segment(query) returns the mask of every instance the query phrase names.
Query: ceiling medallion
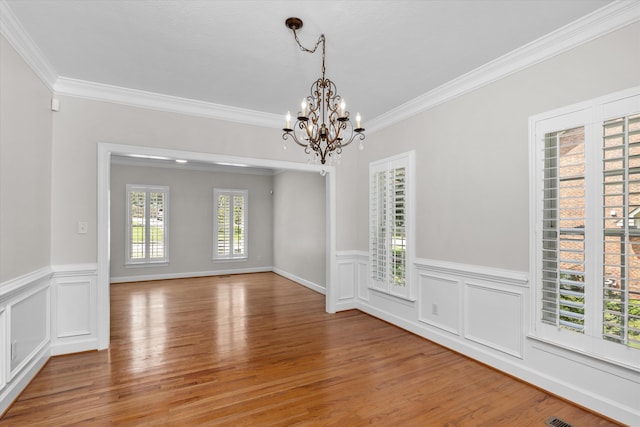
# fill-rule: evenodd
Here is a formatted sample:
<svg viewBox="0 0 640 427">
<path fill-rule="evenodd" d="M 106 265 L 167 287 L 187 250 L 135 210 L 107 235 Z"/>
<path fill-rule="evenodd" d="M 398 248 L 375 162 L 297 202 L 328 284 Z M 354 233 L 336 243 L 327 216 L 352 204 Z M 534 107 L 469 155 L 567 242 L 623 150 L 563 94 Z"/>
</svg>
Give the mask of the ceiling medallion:
<svg viewBox="0 0 640 427">
<path fill-rule="evenodd" d="M 299 145 L 303 147 L 309 156 L 309 160 L 317 163 L 318 159 L 323 166 L 327 161 L 332 164 L 340 160 L 342 148 L 347 146 L 358 136 L 360 149 L 363 149 L 364 129 L 361 125 L 360 113 L 356 114 L 356 123 L 353 127 L 350 118 L 350 114 L 346 109 L 345 101 L 337 92 L 336 86 L 332 81 L 325 77 L 325 34 L 321 35 L 313 49 L 308 49 L 302 46 L 296 33 L 304 24 L 299 18 L 290 17 L 285 22 L 286 27 L 292 30 L 295 40 L 302 51 L 314 54 L 320 44 L 322 45 L 322 77 L 316 80 L 311 86 L 310 95 L 303 98 L 295 124 L 291 127 L 291 114 L 287 113 L 283 137 L 286 150 L 286 141 L 290 137 Z"/>
</svg>

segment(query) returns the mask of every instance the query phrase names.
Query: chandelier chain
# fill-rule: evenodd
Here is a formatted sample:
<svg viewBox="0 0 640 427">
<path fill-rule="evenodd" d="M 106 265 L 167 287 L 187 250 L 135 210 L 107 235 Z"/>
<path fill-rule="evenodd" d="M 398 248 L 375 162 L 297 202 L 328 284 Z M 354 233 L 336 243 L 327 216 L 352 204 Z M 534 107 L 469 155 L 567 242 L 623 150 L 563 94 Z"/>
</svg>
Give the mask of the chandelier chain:
<svg viewBox="0 0 640 427">
<path fill-rule="evenodd" d="M 292 28 L 295 40 L 302 51 L 307 52 L 312 54 L 315 53 L 319 45 L 322 44 L 322 74 L 323 80 L 326 74 L 325 61 L 325 53 L 326 41 L 324 33 L 320 35 L 313 49 L 309 49 L 303 46 L 299 40 L 296 29 Z"/>
</svg>

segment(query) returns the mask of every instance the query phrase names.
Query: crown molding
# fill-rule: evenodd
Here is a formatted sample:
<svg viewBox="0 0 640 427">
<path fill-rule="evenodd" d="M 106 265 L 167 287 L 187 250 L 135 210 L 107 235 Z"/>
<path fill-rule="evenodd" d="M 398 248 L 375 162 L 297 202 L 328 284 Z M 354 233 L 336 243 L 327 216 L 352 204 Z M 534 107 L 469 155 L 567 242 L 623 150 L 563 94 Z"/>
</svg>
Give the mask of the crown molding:
<svg viewBox="0 0 640 427">
<path fill-rule="evenodd" d="M 270 128 L 281 128 L 282 116 L 275 114 L 189 99 L 156 93 L 121 87 L 63 77 L 59 77 L 54 86 L 55 94 L 114 103 L 137 107 L 215 119 Z"/>
<path fill-rule="evenodd" d="M 460 96 L 616 30 L 640 20 L 640 2 L 636 0 L 616 0 L 610 4 L 530 43 L 405 103 L 370 120 L 367 130 L 369 134 L 373 133 Z M 55 70 L 22 26 L 5 0 L 0 0 L 0 31 L 47 87 L 57 94 L 183 114 L 271 128 L 280 128 L 282 120 L 280 115 L 184 98 L 57 76 Z"/>
<path fill-rule="evenodd" d="M 460 96 L 557 55 L 640 20 L 640 2 L 636 0 L 617 0 L 563 27 L 444 84 L 397 107 L 370 120 L 367 129 L 369 134 L 380 130 Z"/>
<path fill-rule="evenodd" d="M 0 0 L 0 32 L 49 89 L 53 90 L 55 82 L 58 76 L 55 70 L 35 43 L 24 29 L 5 0 Z"/>
</svg>

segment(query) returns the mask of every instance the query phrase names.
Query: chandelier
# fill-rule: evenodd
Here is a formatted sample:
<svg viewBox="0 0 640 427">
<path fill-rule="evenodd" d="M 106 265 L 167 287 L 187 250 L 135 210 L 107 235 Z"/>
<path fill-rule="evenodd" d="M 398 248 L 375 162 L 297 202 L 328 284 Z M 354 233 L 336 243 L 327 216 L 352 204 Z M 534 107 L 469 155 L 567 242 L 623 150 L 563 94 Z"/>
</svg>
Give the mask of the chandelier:
<svg viewBox="0 0 640 427">
<path fill-rule="evenodd" d="M 316 80 L 311 86 L 310 95 L 303 98 L 295 124 L 291 126 L 291 114 L 287 113 L 283 137 L 286 150 L 286 140 L 290 137 L 303 148 L 313 162 L 319 160 L 324 165 L 328 159 L 332 163 L 340 160 L 342 148 L 348 146 L 356 137 L 360 139 L 359 146 L 363 149 L 364 129 L 361 125 L 360 113 L 356 114 L 356 123 L 354 128 L 351 122 L 349 113 L 346 109 L 345 101 L 337 92 L 336 86 L 332 81 L 325 77 L 325 37 L 323 33 L 320 37 L 312 50 L 302 46 L 298 38 L 296 31 L 303 27 L 303 22 L 298 18 L 292 17 L 285 20 L 285 25 L 292 30 L 296 41 L 301 50 L 313 54 L 322 43 L 322 77 Z"/>
</svg>

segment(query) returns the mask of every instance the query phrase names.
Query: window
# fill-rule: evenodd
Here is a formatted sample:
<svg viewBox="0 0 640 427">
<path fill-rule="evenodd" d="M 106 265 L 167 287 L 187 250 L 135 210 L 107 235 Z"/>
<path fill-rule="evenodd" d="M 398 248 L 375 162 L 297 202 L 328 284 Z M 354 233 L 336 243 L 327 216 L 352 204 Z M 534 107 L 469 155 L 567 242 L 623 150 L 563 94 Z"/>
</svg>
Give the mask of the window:
<svg viewBox="0 0 640 427">
<path fill-rule="evenodd" d="M 164 186 L 135 185 L 129 184 L 126 186 L 127 202 L 127 215 L 126 240 L 127 244 L 126 253 L 126 261 L 127 265 L 156 264 L 168 264 L 168 216 L 169 188 Z"/>
<path fill-rule="evenodd" d="M 413 252 L 412 229 L 413 220 L 412 201 L 414 152 L 405 154 L 370 163 L 370 268 L 371 288 L 393 295 L 408 299 L 413 299 L 413 290 L 409 274 Z"/>
<path fill-rule="evenodd" d="M 247 204 L 248 194 L 247 190 L 230 190 L 214 189 L 214 208 L 216 213 L 216 217 L 214 225 L 214 259 L 243 259 L 247 258 L 247 216 L 248 209 Z"/>
<path fill-rule="evenodd" d="M 640 351 L 640 88 L 532 118 L 532 205 L 536 207 L 532 220 L 532 231 L 536 237 L 532 243 L 532 283 L 536 291 L 534 335 L 594 356 L 639 369 Z"/>
</svg>

